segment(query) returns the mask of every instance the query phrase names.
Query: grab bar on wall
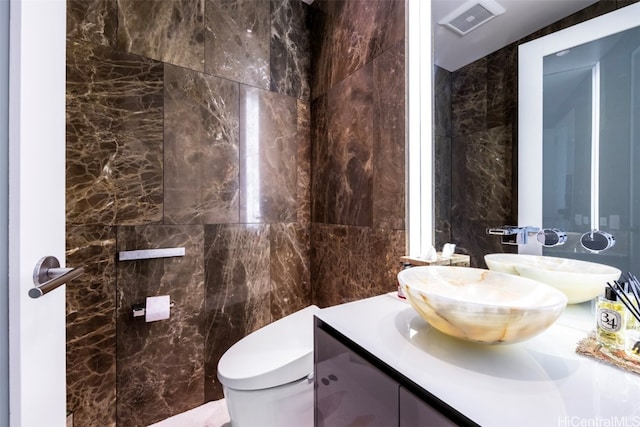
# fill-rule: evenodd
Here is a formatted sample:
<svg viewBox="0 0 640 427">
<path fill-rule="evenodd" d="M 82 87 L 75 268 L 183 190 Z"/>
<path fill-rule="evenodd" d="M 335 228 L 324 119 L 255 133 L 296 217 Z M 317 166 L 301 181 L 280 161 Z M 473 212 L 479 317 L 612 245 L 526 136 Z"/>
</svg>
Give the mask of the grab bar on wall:
<svg viewBox="0 0 640 427">
<path fill-rule="evenodd" d="M 34 269 L 33 278 L 35 287 L 31 288 L 27 294 L 32 298 L 38 298 L 47 293 L 52 291 L 65 283 L 78 277 L 84 273 L 84 267 L 76 268 L 60 268 L 60 264 L 56 257 L 48 256 L 39 260 Z"/>
</svg>

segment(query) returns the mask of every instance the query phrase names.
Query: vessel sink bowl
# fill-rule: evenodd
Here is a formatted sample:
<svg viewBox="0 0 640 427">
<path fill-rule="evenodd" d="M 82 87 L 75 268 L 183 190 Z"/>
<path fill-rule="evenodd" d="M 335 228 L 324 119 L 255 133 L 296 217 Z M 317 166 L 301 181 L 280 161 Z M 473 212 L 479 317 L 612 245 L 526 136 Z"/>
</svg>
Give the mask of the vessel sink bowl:
<svg viewBox="0 0 640 427">
<path fill-rule="evenodd" d="M 476 268 L 444 266 L 424 266 L 402 270 L 398 275 L 398 279 L 409 302 L 418 314 L 433 327 L 446 334 L 464 340 L 489 344 L 508 344 L 527 340 L 542 332 L 555 322 L 566 306 L 567 298 L 563 293 L 552 287 L 532 279 Z"/>
<path fill-rule="evenodd" d="M 617 280 L 622 272 L 617 268 L 602 264 L 578 260 L 536 255 L 502 253 L 486 254 L 485 261 L 489 270 L 517 275 L 540 281 L 556 288 L 563 292 L 568 297 L 568 304 L 575 304 L 590 300 L 604 293 L 607 282 Z"/>
</svg>

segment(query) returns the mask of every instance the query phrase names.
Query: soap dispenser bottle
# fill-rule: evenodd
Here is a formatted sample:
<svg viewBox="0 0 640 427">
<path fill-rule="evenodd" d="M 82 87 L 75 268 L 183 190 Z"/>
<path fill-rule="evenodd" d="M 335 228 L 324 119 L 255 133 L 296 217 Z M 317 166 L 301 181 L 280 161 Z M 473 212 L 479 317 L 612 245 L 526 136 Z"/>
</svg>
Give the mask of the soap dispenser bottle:
<svg viewBox="0 0 640 427">
<path fill-rule="evenodd" d="M 599 343 L 613 349 L 620 349 L 624 348 L 624 334 L 625 312 L 625 307 L 618 299 L 613 289 L 607 287 L 604 294 L 598 298 L 596 306 L 596 338 Z"/>
</svg>

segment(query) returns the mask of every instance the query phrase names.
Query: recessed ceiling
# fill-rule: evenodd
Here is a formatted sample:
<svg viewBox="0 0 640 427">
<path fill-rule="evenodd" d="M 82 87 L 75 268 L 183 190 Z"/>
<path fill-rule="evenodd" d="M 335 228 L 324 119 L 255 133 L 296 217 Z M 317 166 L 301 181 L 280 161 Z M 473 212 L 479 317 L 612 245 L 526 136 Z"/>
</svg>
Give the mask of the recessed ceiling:
<svg viewBox="0 0 640 427">
<path fill-rule="evenodd" d="M 468 2 L 468 0 L 432 0 L 432 16 L 434 35 L 435 64 L 449 71 L 454 71 L 557 21 L 597 2 L 599 0 L 494 0 L 505 9 L 504 13 L 493 18 L 463 36 L 438 23 L 445 17 Z"/>
</svg>

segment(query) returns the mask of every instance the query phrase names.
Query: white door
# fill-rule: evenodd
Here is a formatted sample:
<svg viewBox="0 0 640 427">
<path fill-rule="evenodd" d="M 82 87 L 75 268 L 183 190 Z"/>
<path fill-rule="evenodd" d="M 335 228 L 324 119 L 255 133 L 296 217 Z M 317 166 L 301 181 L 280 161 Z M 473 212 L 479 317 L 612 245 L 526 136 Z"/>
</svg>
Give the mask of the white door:
<svg viewBox="0 0 640 427">
<path fill-rule="evenodd" d="M 9 3 L 5 1 L 0 1 L 0 65 L 0 104 L 0 279 L 0 313 L 3 313 L 0 317 L 0 425 L 7 426 L 9 422 L 9 392 L 8 377 L 9 373 L 8 356 L 8 288 L 7 284 L 8 272 L 8 115 L 8 92 L 9 24 Z"/>
<path fill-rule="evenodd" d="M 39 259 L 45 256 L 55 256 L 64 267 L 65 237 L 65 172 L 64 168 L 65 136 L 65 59 L 66 5 L 64 0 L 10 0 L 9 121 L 9 308 L 10 422 L 12 427 L 64 427 L 66 417 L 65 376 L 65 286 L 61 287 L 37 299 L 29 298 L 28 292 L 33 286 L 33 269 Z"/>
</svg>

